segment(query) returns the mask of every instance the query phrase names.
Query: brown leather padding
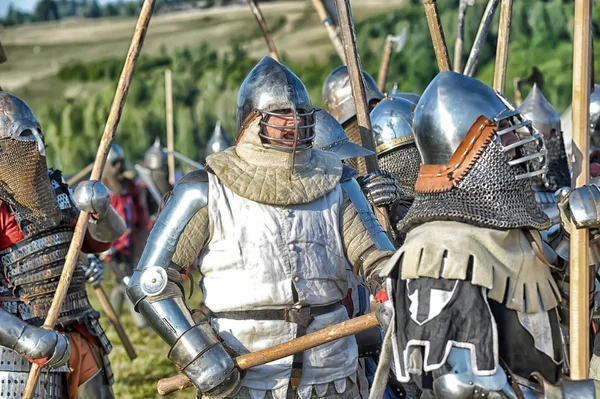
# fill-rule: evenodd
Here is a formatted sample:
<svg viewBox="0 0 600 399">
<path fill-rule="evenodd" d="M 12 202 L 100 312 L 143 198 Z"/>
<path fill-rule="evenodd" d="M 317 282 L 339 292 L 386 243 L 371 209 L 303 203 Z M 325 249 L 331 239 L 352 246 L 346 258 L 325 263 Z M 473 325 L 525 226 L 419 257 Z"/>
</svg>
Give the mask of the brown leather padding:
<svg viewBox="0 0 600 399">
<path fill-rule="evenodd" d="M 446 165 L 421 165 L 415 187 L 415 191 L 419 193 L 428 193 L 449 191 L 465 176 L 493 137 L 497 129 L 497 125 L 482 115 L 475 121 Z"/>
<path fill-rule="evenodd" d="M 262 117 L 262 114 L 256 109 L 254 109 L 244 120 L 236 138 L 235 145 L 237 145 L 245 133 L 247 127 L 251 124 L 252 124 L 255 119 L 259 117 Z"/>
</svg>

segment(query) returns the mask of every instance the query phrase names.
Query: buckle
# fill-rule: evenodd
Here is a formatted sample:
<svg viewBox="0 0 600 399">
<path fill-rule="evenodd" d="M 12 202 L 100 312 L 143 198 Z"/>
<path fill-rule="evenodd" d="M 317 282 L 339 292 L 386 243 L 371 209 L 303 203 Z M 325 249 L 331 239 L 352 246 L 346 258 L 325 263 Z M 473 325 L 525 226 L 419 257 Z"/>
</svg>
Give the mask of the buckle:
<svg viewBox="0 0 600 399">
<path fill-rule="evenodd" d="M 294 323 L 307 328 L 314 319 L 314 318 L 310 313 L 310 307 L 305 307 L 298 309 L 292 308 L 284 309 L 284 321 Z"/>
</svg>

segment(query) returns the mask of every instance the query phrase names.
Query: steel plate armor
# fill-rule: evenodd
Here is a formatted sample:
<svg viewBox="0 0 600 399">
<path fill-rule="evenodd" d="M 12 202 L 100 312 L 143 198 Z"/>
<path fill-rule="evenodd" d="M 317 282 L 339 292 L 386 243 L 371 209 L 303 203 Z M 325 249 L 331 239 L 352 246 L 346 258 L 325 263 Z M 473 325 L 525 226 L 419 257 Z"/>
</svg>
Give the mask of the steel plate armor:
<svg viewBox="0 0 600 399">
<path fill-rule="evenodd" d="M 335 153 L 339 156 L 341 160 L 346 160 L 351 158 L 371 156 L 375 153 L 350 141 L 340 123 L 332 116 L 324 110 L 320 110 L 315 113 L 315 139 L 313 144 L 314 148 L 325 151 L 330 151 Z"/>
</svg>

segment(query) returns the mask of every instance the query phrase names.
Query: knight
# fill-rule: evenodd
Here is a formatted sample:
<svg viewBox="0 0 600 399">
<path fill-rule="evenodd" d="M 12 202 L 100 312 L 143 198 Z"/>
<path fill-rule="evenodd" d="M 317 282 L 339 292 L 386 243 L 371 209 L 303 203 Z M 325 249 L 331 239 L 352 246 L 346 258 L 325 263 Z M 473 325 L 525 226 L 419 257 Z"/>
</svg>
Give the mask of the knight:
<svg viewBox="0 0 600 399">
<path fill-rule="evenodd" d="M 535 178 L 547 173 L 545 139 L 503 96 L 478 80 L 449 71 L 442 71 L 428 86 L 416 106 L 413 123 L 415 143 L 423 161 L 415 186 L 415 199 L 400 227 L 406 234 L 405 242 L 383 270 L 392 306 L 389 335 L 398 379 L 403 382 L 413 380 L 436 398 L 484 397 L 515 398 L 518 390 L 526 397 L 542 397 L 556 389 L 566 398 L 587 397 L 582 392 L 599 391 L 594 381 L 566 382 L 559 380 L 563 360 L 557 310 L 562 295 L 551 274 L 550 264 L 543 254 L 540 231 L 549 227 L 550 221 L 530 194 Z M 541 384 L 535 384 L 528 379 L 534 372 Z"/>
<path fill-rule="evenodd" d="M 87 181 L 80 184 L 72 195 L 60 172 L 47 167 L 45 143 L 41 128 L 31 109 L 20 99 L 6 92 L 0 92 L 0 256 L 3 277 L 0 283 L 0 343 L 2 350 L 0 357 L 0 396 L 17 398 L 23 396 L 31 362 L 47 368 L 40 375 L 35 395 L 40 398 L 70 398 L 74 399 L 113 398 L 112 387 L 113 378 L 108 357 L 111 345 L 98 321 L 100 315 L 90 304 L 85 288 L 86 279 L 95 281 L 101 271 L 90 269 L 86 275 L 80 262 L 76 267 L 54 331 L 41 328 L 50 308 L 74 232 L 74 225 L 80 209 L 91 214 L 82 250 L 89 253 L 104 252 L 125 230 L 124 222 L 110 205 L 109 190 L 99 181 Z"/>
<path fill-rule="evenodd" d="M 216 125 L 214 131 L 212 135 L 207 142 L 206 147 L 205 153 L 205 157 L 215 153 L 220 152 L 232 146 L 231 140 L 229 138 L 228 134 L 222 126 L 220 119 Z"/>
<path fill-rule="evenodd" d="M 393 252 L 394 247 L 377 221 L 356 180 L 343 178 L 343 166 L 337 154 L 313 149 L 315 111 L 305 86 L 290 69 L 266 56 L 253 68 L 239 89 L 237 113 L 238 134 L 235 146 L 208 156 L 206 169 L 190 173 L 179 181 L 157 220 L 128 288 L 129 296 L 156 331 L 171 347 L 169 357 L 205 396 L 244 398 L 252 397 L 359 398 L 359 389 L 356 382 L 358 351 L 354 337 L 338 340 L 241 373 L 235 366 L 230 353 L 247 353 L 293 339 L 349 319 L 340 302 L 348 292 L 347 264 L 366 278 L 364 283 L 376 290 L 380 282 L 372 271 L 383 266 Z M 180 272 L 198 258 L 204 302 L 210 313 L 205 317 L 193 318 L 184 301 Z"/>
</svg>

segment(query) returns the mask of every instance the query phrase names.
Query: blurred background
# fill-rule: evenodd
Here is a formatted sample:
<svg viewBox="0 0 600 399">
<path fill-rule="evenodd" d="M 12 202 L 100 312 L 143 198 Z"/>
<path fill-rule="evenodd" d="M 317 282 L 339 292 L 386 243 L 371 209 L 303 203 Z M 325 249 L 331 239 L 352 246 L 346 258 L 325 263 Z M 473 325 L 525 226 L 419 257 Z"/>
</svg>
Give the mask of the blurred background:
<svg viewBox="0 0 600 399">
<path fill-rule="evenodd" d="M 0 38 L 9 60 L 0 66 L 0 86 L 25 100 L 35 112 L 45 133 L 50 166 L 63 170 L 67 176 L 75 173 L 93 161 L 141 4 L 139 0 L 0 0 Z M 124 149 L 130 171 L 158 136 L 165 144 L 165 69 L 172 69 L 175 151 L 203 163 L 206 143 L 219 119 L 232 139 L 235 135 L 237 89 L 257 60 L 268 53 L 263 37 L 245 0 L 158 0 L 157 5 L 115 140 Z M 544 73 L 544 93 L 560 114 L 571 102 L 573 0 L 521 0 L 514 1 L 507 76 L 507 98 L 514 99 L 512 79 L 529 76 L 534 65 Z M 407 28 L 407 41 L 402 51 L 393 53 L 386 88 L 389 92 L 396 81 L 399 91 L 420 93 L 438 71 L 421 2 L 417 0 L 353 0 L 352 5 L 363 68 L 377 78 L 385 39 Z M 310 0 L 259 1 L 282 60 L 306 83 L 315 105 L 321 105 L 321 87 L 326 75 L 341 63 Z M 123 322 L 141 356 L 132 362 L 128 360 L 112 328 L 107 329 L 116 347 L 111 356 L 116 377 L 115 392 L 118 398 L 156 398 L 156 380 L 177 373 L 166 357 L 168 347 L 152 332 L 136 330 L 128 314 L 123 312 Z M 475 77 L 492 84 L 497 30 L 497 17 L 481 56 Z M 459 0 L 437 0 L 452 58 Z M 478 0 L 468 11 L 465 22 L 465 62 L 487 1 Z M 595 7 L 593 17 L 593 39 L 600 39 L 600 7 Z M 179 398 L 193 398 L 193 391 L 175 395 Z M 190 303 L 197 304 L 200 300 L 197 288 Z M 600 62 L 594 58 L 595 70 L 599 72 Z M 177 164 L 181 171 L 189 170 L 185 164 Z M 111 280 L 104 283 L 110 290 Z"/>
</svg>

